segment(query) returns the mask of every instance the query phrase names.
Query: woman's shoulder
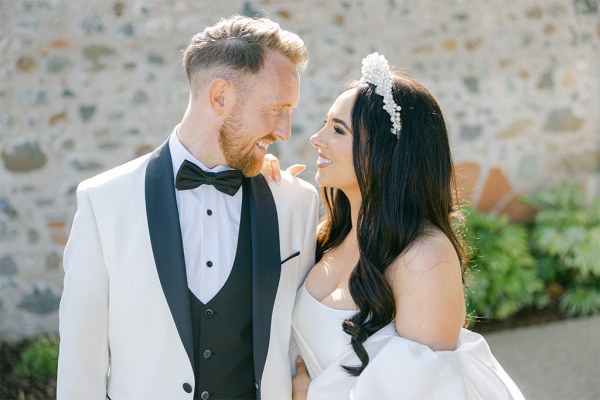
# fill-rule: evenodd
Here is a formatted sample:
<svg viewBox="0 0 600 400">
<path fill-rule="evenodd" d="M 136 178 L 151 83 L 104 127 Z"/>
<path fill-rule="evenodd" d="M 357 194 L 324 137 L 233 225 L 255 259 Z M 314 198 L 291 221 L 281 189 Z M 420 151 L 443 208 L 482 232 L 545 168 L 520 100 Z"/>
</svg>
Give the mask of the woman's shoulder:
<svg viewBox="0 0 600 400">
<path fill-rule="evenodd" d="M 438 266 L 445 265 L 455 266 L 460 268 L 460 261 L 457 253 L 450 239 L 437 227 L 427 226 L 422 234 L 400 255 L 396 259 L 391 265 L 391 270 L 404 270 L 408 272 L 426 272 Z"/>
</svg>

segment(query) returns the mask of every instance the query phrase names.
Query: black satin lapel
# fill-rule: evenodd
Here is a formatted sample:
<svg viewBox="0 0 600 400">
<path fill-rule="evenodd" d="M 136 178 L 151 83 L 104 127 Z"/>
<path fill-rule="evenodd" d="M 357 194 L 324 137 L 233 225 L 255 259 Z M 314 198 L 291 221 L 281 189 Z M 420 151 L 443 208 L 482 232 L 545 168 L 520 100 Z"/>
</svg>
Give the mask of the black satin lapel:
<svg viewBox="0 0 600 400">
<path fill-rule="evenodd" d="M 274 199 L 266 181 L 262 174 L 250 179 L 248 185 L 244 186 L 244 190 L 250 189 L 250 217 L 252 241 L 253 295 L 253 325 L 254 359 L 255 372 L 257 376 L 257 382 L 260 382 L 265 364 L 269 343 L 271 327 L 271 321 L 274 303 L 280 278 L 280 245 L 277 212 Z"/>
<path fill-rule="evenodd" d="M 174 184 L 174 179 L 170 152 L 167 140 L 152 154 L 147 166 L 145 180 L 145 195 L 148 226 L 153 253 L 159 278 L 169 307 L 182 342 L 193 367 L 194 363 L 193 340 L 189 298 L 185 263 Z"/>
</svg>

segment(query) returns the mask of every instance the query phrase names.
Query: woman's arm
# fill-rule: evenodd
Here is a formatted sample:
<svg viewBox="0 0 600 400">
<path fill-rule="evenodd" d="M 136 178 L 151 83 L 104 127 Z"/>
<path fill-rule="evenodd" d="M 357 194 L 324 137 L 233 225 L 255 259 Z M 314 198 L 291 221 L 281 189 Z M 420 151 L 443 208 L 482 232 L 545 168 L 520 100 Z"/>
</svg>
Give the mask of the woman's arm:
<svg viewBox="0 0 600 400">
<path fill-rule="evenodd" d="M 419 239 L 387 269 L 386 276 L 392 288 L 396 311 L 395 322 L 396 330 L 401 337 L 426 345 L 435 351 L 442 350 L 455 350 L 460 330 L 464 323 L 466 311 L 462 281 L 461 266 L 457 255 L 449 239 L 439 231 L 432 231 Z"/>
</svg>

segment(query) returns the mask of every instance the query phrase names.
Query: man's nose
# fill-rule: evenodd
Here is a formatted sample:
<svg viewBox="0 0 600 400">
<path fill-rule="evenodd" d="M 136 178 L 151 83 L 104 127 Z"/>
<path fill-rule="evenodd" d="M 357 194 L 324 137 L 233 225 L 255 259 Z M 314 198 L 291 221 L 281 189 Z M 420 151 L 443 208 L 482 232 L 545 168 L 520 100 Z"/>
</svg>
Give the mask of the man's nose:
<svg viewBox="0 0 600 400">
<path fill-rule="evenodd" d="M 274 132 L 275 136 L 280 140 L 285 141 L 289 140 L 291 137 L 291 110 L 286 111 L 282 111 L 277 122 L 276 130 L 275 128 Z"/>
</svg>

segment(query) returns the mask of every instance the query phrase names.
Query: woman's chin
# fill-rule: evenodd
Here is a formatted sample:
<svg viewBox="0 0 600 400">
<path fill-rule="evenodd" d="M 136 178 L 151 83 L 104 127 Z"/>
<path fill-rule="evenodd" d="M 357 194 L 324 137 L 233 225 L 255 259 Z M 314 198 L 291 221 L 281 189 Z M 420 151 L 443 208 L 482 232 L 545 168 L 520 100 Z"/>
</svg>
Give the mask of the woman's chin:
<svg viewBox="0 0 600 400">
<path fill-rule="evenodd" d="M 315 176 L 315 180 L 318 185 L 322 187 L 324 184 L 322 177 L 320 176 L 320 172 L 317 172 Z"/>
</svg>

